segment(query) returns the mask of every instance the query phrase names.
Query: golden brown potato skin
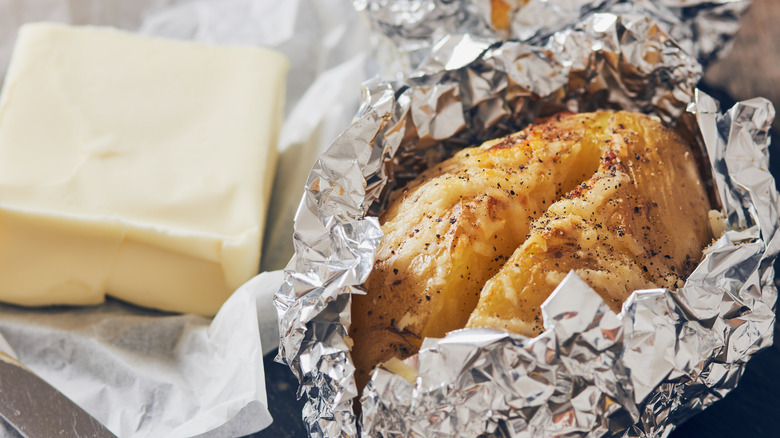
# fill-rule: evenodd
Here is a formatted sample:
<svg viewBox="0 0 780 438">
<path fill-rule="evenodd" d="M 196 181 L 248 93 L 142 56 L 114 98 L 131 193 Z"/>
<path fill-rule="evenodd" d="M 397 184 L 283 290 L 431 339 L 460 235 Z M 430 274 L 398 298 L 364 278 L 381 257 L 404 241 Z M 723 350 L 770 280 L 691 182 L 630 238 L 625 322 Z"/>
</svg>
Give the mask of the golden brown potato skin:
<svg viewBox="0 0 780 438">
<path fill-rule="evenodd" d="M 609 129 L 611 136 L 609 146 L 595 175 L 548 209 L 543 216 L 534 222 L 529 237 L 500 270 L 484 287 L 477 307 L 470 317 L 467 327 L 492 327 L 535 336 L 542 331 L 540 306 L 567 273 L 573 269 L 617 312 L 625 299 L 635 290 L 661 287 L 676 288 L 698 263 L 704 248 L 713 240 L 708 218 L 709 202 L 689 146 L 658 121 L 638 114 L 619 112 L 613 114 Z"/>
<path fill-rule="evenodd" d="M 354 296 L 351 333 L 358 386 L 363 387 L 373 366 L 395 356 L 403 358 L 415 353 L 424 337 L 440 337 L 465 325 L 504 328 L 528 334 L 539 331 L 535 322 L 539 305 L 569 269 L 579 269 L 587 281 L 603 272 L 621 277 L 627 288 L 640 288 L 671 284 L 677 277 L 661 282 L 652 279 L 666 277 L 666 251 L 637 267 L 620 258 L 614 247 L 624 245 L 641 254 L 644 244 L 669 243 L 646 228 L 675 200 L 689 199 L 691 187 L 696 199 L 680 213 L 701 208 L 701 212 L 685 218 L 697 224 L 679 228 L 694 235 L 697 245 L 682 256 L 675 251 L 673 261 L 697 259 L 704 245 L 709 242 L 706 199 L 688 146 L 659 123 L 645 116 L 627 113 L 599 112 L 583 114 L 562 114 L 537 123 L 516 134 L 465 150 L 419 176 L 402 190 L 380 218 L 384 235 L 377 252 L 374 268 L 366 284 L 367 296 Z M 578 239 L 599 236 L 607 232 L 594 224 L 596 220 L 653 237 L 630 242 L 630 238 L 612 239 L 611 246 L 585 245 L 589 263 L 578 265 L 574 259 L 562 265 L 563 251 Z M 521 259 L 519 247 L 531 231 L 531 241 L 552 250 Z M 542 271 L 517 281 L 510 265 L 528 275 L 548 252 L 553 259 Z M 593 201 L 600 220 L 579 205 L 586 200 Z M 556 240 L 544 237 L 547 226 L 554 227 Z M 647 270 L 657 277 L 645 275 L 643 267 L 652 261 Z M 571 210 L 585 216 L 567 218 Z M 687 188 L 674 187 L 679 177 Z M 646 189 L 628 189 L 645 184 L 654 186 Z M 555 202 L 568 192 L 571 199 Z M 613 297 L 623 300 L 622 288 Z M 608 202 L 611 196 L 621 196 L 617 202 Z M 688 237 L 678 246 L 694 243 Z M 616 269 L 602 270 L 604 263 Z M 684 275 L 684 266 L 674 265 Z M 533 286 L 523 286 L 530 278 Z M 497 273 L 496 279 L 484 284 Z"/>
</svg>

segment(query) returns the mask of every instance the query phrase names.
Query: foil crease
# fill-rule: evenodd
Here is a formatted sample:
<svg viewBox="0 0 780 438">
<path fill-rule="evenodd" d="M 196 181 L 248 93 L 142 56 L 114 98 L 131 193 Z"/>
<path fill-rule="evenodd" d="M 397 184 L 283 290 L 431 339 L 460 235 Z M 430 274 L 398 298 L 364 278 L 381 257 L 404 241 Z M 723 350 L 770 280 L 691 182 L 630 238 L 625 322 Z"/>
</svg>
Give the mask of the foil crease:
<svg viewBox="0 0 780 438">
<path fill-rule="evenodd" d="M 312 437 L 394 436 L 661 436 L 735 387 L 751 354 L 771 343 L 777 295 L 772 264 L 780 248 L 777 193 L 768 168 L 769 127 L 774 116 L 772 104 L 763 99 L 741 102 L 723 114 L 713 99 L 694 88 L 701 75 L 701 64 L 683 48 L 697 46 L 689 40 L 674 41 L 672 28 L 640 8 L 619 13 L 590 10 L 581 21 L 550 34 L 542 43 L 497 42 L 479 33 L 445 35 L 403 81 L 365 83 L 363 104 L 351 126 L 323 153 L 311 172 L 296 217 L 294 239 L 296 254 L 285 271 L 285 282 L 275 297 L 281 333 L 278 361 L 288 364 L 301 383 L 298 394 L 309 399 L 302 415 Z M 520 129 L 535 118 L 562 110 L 587 111 L 601 108 L 636 110 L 656 115 L 701 146 L 703 164 L 709 158 L 713 195 L 727 220 L 727 231 L 706 251 L 706 256 L 681 289 L 636 291 L 616 316 L 577 275 L 569 275 L 543 307 L 546 332 L 533 339 L 487 329 L 459 330 L 440 340 L 426 340 L 420 353 L 404 361 L 418 375 L 413 383 L 383 368 L 376 372 L 362 396 L 362 429 L 352 407 L 357 393 L 348 335 L 351 295 L 365 293 L 360 287 L 370 272 L 382 229 L 373 215 L 383 209 L 388 192 L 459 149 Z M 685 2 L 686 7 L 708 10 L 727 6 L 725 2 Z M 621 2 L 608 2 L 607 8 L 626 8 Z"/>
<path fill-rule="evenodd" d="M 655 19 L 660 26 L 705 66 L 725 54 L 731 46 L 731 42 L 739 27 L 739 18 L 749 7 L 751 0 L 401 0 L 353 0 L 355 7 L 363 13 L 384 44 L 380 44 L 381 50 L 394 52 L 393 56 L 380 55 L 386 70 L 410 73 L 429 55 L 438 41 L 449 35 L 469 34 L 473 37 L 519 41 L 537 45 L 543 44 L 555 32 L 570 28 L 593 14 L 606 12 L 615 14 L 638 13 Z"/>
</svg>

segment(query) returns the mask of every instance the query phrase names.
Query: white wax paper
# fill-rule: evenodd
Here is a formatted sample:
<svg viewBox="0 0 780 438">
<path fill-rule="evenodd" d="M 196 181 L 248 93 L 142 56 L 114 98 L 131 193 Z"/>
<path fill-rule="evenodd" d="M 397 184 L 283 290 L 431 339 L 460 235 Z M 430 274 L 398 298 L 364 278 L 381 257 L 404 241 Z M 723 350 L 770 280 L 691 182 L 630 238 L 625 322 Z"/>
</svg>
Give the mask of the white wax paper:
<svg viewBox="0 0 780 438">
<path fill-rule="evenodd" d="M 213 320 L 191 315 L 174 315 L 141 309 L 112 299 L 99 307 L 30 309 L 0 304 L 0 331 L 20 361 L 84 408 L 119 436 L 159 437 L 247 435 L 263 428 L 272 422 L 267 407 L 262 356 L 278 347 L 278 327 L 271 297 L 282 282 L 281 270 L 263 273 L 240 288 Z M 283 268 L 292 254 L 292 221 L 302 186 L 318 154 L 349 124 L 358 107 L 360 83 L 367 78 L 368 31 L 348 0 L 133 0 L 0 0 L 0 77 L 4 76 L 18 27 L 29 21 L 50 21 L 84 24 L 111 25 L 140 33 L 218 44 L 262 45 L 284 52 L 292 63 L 287 83 L 287 103 L 279 147 L 281 153 L 268 216 L 261 271 Z"/>
</svg>

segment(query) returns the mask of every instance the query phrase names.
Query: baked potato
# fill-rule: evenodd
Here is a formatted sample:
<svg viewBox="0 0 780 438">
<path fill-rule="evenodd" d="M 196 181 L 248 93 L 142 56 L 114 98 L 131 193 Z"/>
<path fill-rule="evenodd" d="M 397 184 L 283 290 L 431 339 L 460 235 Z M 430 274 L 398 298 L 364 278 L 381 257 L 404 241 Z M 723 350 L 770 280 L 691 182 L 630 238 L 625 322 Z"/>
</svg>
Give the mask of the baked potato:
<svg viewBox="0 0 780 438">
<path fill-rule="evenodd" d="M 711 240 L 708 218 L 709 204 L 689 146 L 660 122 L 642 114 L 606 111 L 580 114 L 560 114 L 527 127 L 518 133 L 458 152 L 454 157 L 427 171 L 398 192 L 380 219 L 384 235 L 377 252 L 374 267 L 365 285 L 367 295 L 353 297 L 351 337 L 358 385 L 362 388 L 374 366 L 393 357 L 405 358 L 417 351 L 424 337 L 441 337 L 451 330 L 467 327 L 495 327 L 529 335 L 541 332 L 539 306 L 568 271 L 575 270 L 616 309 L 632 290 L 653 287 L 674 287 L 697 264 L 702 250 Z"/>
</svg>

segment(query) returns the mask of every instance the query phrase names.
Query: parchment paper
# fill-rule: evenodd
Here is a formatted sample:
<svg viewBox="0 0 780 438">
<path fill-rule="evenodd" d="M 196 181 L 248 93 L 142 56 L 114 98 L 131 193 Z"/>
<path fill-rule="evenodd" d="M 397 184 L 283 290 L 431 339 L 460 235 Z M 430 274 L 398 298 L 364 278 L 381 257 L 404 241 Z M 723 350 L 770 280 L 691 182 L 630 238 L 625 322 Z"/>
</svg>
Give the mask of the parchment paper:
<svg viewBox="0 0 780 438">
<path fill-rule="evenodd" d="M 262 356 L 278 346 L 278 327 L 271 297 L 282 282 L 281 271 L 263 273 L 239 289 L 213 320 L 191 315 L 174 315 L 142 309 L 111 299 L 103 306 L 77 309 L 69 308 L 28 309 L 0 304 L 0 330 L 18 359 L 97 418 L 118 436 L 240 436 L 265 428 L 271 421 L 267 408 Z M 195 0 L 71 0 L 0 0 L 0 78 L 4 75 L 19 25 L 33 21 L 52 21 L 85 24 L 111 25 L 141 33 L 218 44 L 262 45 L 284 52 L 291 61 L 284 123 L 279 146 L 281 154 L 268 217 L 261 272 L 283 268 L 292 254 L 292 220 L 302 185 L 317 155 L 349 124 L 358 107 L 360 84 L 367 77 L 368 31 L 348 0 Z"/>
</svg>

